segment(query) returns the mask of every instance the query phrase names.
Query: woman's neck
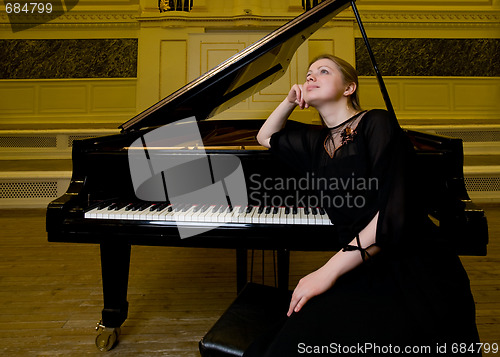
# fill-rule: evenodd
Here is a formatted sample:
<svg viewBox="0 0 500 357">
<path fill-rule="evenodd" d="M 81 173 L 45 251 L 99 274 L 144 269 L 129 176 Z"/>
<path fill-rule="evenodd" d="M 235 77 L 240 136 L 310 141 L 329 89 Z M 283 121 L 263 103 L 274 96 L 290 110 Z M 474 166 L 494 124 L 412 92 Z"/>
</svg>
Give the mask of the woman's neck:
<svg viewBox="0 0 500 357">
<path fill-rule="evenodd" d="M 353 108 L 347 105 L 347 101 L 338 101 L 340 102 L 329 103 L 319 108 L 316 108 L 320 114 L 327 127 L 334 127 L 342 123 L 353 116 L 359 112 Z"/>
</svg>

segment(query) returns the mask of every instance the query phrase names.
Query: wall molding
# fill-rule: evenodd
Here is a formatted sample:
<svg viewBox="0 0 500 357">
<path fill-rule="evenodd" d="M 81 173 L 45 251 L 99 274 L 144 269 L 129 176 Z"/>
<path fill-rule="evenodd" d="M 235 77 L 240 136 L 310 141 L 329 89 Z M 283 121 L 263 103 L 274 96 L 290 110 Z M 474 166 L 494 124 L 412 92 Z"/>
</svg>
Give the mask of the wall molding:
<svg viewBox="0 0 500 357">
<path fill-rule="evenodd" d="M 466 23 L 470 25 L 480 26 L 491 25 L 496 27 L 500 27 L 500 11 L 413 11 L 396 11 L 384 10 L 386 11 L 365 10 L 362 14 L 362 18 L 363 22 L 374 24 L 386 24 L 390 23 L 407 24 L 425 24 L 434 25 L 442 23 L 447 24 L 457 24 Z"/>
<path fill-rule="evenodd" d="M 136 114 L 136 101 L 137 79 L 133 78 L 123 79 L 51 79 L 29 80 L 0 80 L 0 112 L 2 125 L 13 124 L 18 125 L 33 124 L 68 123 L 74 124 L 95 123 L 121 123 L 129 119 Z"/>
<path fill-rule="evenodd" d="M 220 15 L 207 11 L 179 12 L 167 12 L 161 13 L 147 9 L 141 13 L 141 8 L 137 5 L 107 7 L 97 6 L 81 6 L 54 19 L 41 15 L 27 15 L 18 19 L 22 22 L 30 23 L 50 21 L 37 26 L 37 28 L 84 27 L 88 25 L 110 27 L 135 27 L 156 25 L 174 27 L 204 26 L 209 27 L 248 27 L 252 28 L 279 27 L 302 13 L 294 8 L 289 13 L 282 13 L 275 15 L 256 15 L 252 14 L 230 15 Z M 384 10 L 360 7 L 360 12 L 363 22 L 372 26 L 391 25 L 397 24 L 401 26 L 451 26 L 500 27 L 500 10 L 479 10 L 472 8 L 455 10 L 437 9 L 416 10 L 410 9 Z M 354 15 L 350 8 L 345 10 L 324 26 L 328 27 L 340 22 L 355 22 Z M 5 11 L 0 11 L 0 27 L 10 27 L 9 19 Z M 0 9 L 5 7 L 0 5 Z"/>
<path fill-rule="evenodd" d="M 118 6 L 80 6 L 54 19 L 49 16 L 39 14 L 17 15 L 16 23 L 40 23 L 36 27 L 36 29 L 72 28 L 85 27 L 89 25 L 101 27 L 128 27 L 139 28 L 137 17 L 141 11 L 139 5 Z M 9 18 L 5 10 L 5 6 L 0 6 L 0 28 L 9 28 L 11 27 Z"/>
</svg>

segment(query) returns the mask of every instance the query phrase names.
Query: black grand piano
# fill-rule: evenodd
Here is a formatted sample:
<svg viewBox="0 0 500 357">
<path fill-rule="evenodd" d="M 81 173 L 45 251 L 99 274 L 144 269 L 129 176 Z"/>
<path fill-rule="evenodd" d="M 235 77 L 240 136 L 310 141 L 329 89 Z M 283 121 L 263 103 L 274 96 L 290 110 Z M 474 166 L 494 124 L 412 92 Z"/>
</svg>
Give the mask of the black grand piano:
<svg viewBox="0 0 500 357">
<path fill-rule="evenodd" d="M 361 29 L 363 28 L 353 0 L 330 0 L 322 2 L 120 126 L 121 134 L 75 141 L 73 147 L 73 173 L 68 192 L 48 205 L 46 226 L 49 241 L 100 244 L 104 303 L 96 345 L 102 350 L 111 349 L 118 336 L 119 328 L 126 319 L 128 310 L 127 291 L 131 245 L 225 248 L 235 249 L 237 258 L 238 290 L 246 283 L 246 249 L 270 249 L 278 251 L 278 285 L 288 288 L 289 250 L 335 250 L 340 248 L 322 240 L 323 233 L 331 231 L 331 224 L 325 217 L 321 207 L 299 207 L 289 204 L 263 205 L 258 190 L 259 184 L 248 184 L 254 177 L 275 179 L 293 177 L 300 179 L 297 174 L 276 160 L 256 142 L 255 136 L 263 121 L 257 120 L 214 120 L 210 118 L 272 83 L 284 73 L 295 51 L 311 34 L 348 6 L 352 6 Z M 485 255 L 488 238 L 486 218 L 483 211 L 474 205 L 466 192 L 463 175 L 463 151 L 462 140 L 412 131 L 407 131 L 416 149 L 421 183 L 425 190 L 428 213 L 442 232 L 442 237 L 455 246 L 458 254 Z M 161 183 L 166 181 L 165 172 L 158 173 L 151 164 L 153 157 L 182 159 L 179 164 L 209 158 L 213 161 L 236 157 L 249 188 L 246 199 L 237 204 L 227 199 L 227 204 L 208 202 L 174 203 L 168 196 L 168 190 L 161 190 Z M 189 143 L 174 147 L 167 145 L 145 146 L 145 138 L 160 127 L 194 117 L 203 145 Z M 131 152 L 140 148 L 144 144 L 144 158 L 146 185 L 154 185 L 158 199 L 153 199 L 140 195 L 131 173 L 132 159 Z M 269 193 L 276 197 L 314 198 L 314 192 L 293 188 Z M 392 110 L 383 82 L 379 78 L 388 109 Z M 178 226 L 196 233 L 182 238 Z M 307 241 L 300 239 L 302 233 L 307 233 Z M 288 125 L 306 125 L 289 121 Z"/>
</svg>

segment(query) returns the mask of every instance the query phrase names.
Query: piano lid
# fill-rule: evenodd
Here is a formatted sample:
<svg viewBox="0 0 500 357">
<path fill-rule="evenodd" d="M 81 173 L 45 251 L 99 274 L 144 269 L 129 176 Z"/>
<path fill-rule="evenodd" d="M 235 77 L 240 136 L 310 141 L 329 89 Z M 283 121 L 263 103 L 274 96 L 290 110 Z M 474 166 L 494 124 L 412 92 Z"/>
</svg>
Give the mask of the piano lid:
<svg viewBox="0 0 500 357">
<path fill-rule="evenodd" d="M 223 62 L 219 65 L 168 96 L 134 117 L 120 126 L 123 131 L 160 126 L 182 119 L 193 116 L 200 120 L 209 118 L 225 110 L 238 103 L 274 82 L 284 74 L 294 54 L 300 45 L 312 34 L 345 8 L 349 6 L 350 0 L 327 0 L 295 18 L 255 43 Z"/>
</svg>

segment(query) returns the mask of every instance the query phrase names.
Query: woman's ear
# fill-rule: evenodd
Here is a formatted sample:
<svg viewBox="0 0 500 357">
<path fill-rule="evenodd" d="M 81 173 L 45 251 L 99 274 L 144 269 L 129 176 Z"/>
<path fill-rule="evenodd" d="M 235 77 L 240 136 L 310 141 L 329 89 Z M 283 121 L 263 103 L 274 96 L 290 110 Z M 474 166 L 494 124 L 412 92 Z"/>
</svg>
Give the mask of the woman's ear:
<svg viewBox="0 0 500 357">
<path fill-rule="evenodd" d="M 344 92 L 344 96 L 349 96 L 353 94 L 357 88 L 356 83 L 352 82 L 353 83 L 349 83 Z"/>
</svg>

